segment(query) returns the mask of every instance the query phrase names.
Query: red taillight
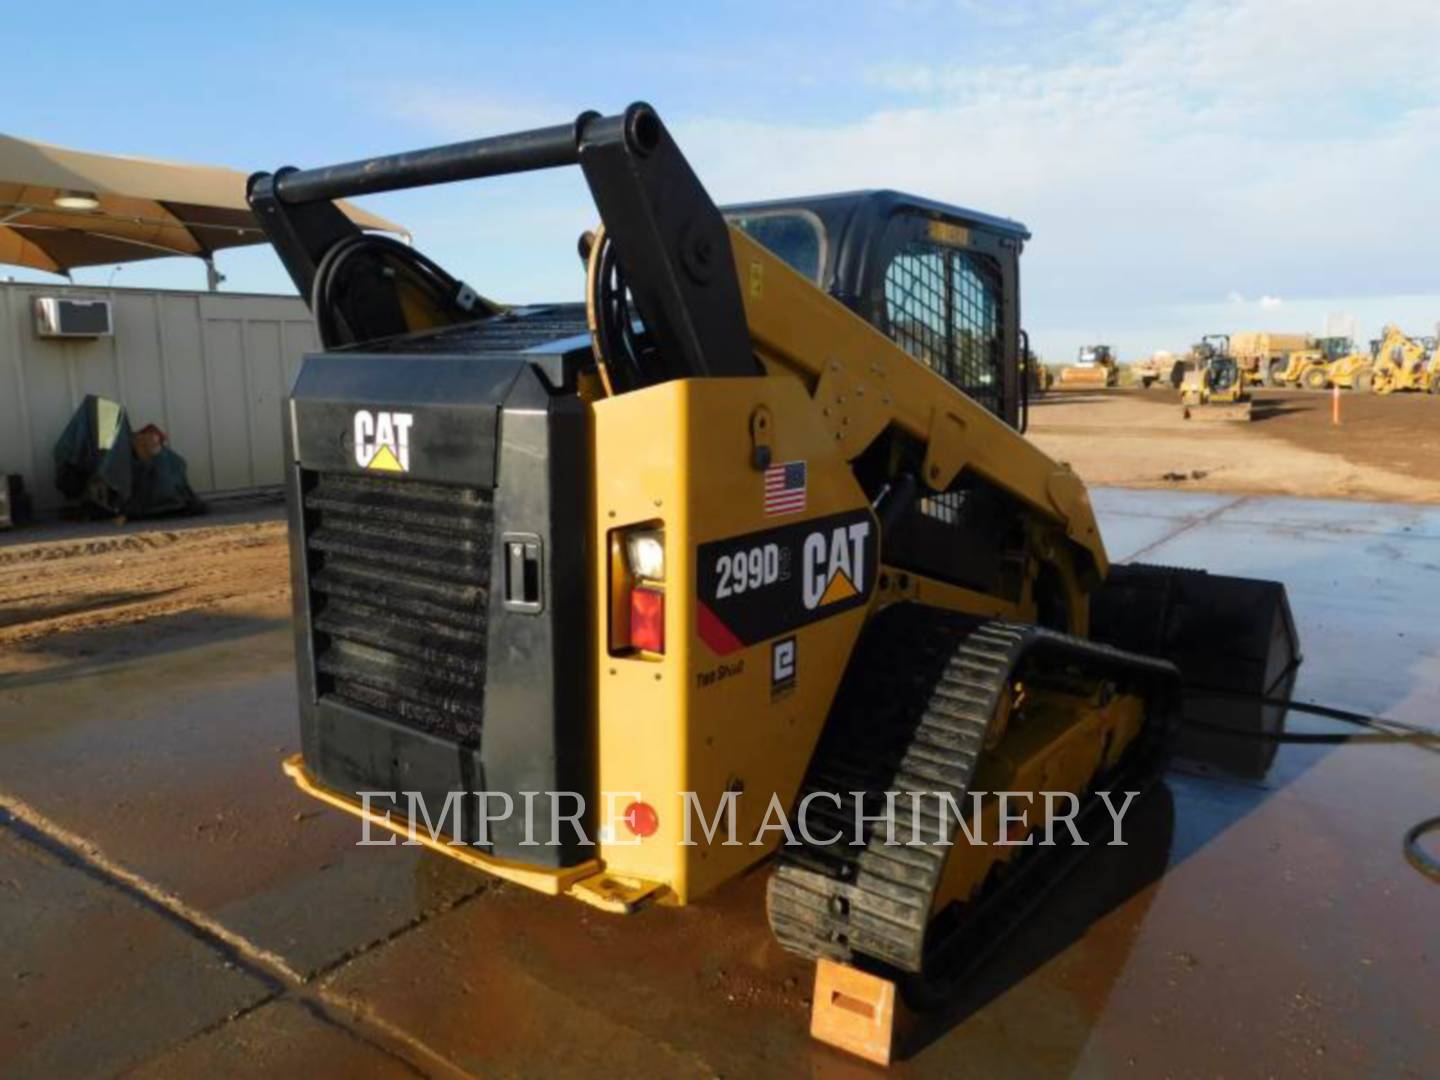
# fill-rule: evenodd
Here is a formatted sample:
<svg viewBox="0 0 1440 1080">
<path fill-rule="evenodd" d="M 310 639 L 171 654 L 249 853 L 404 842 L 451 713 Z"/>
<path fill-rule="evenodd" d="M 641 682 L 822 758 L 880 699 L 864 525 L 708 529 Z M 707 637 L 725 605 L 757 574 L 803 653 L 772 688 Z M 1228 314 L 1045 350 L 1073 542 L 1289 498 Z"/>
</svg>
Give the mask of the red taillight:
<svg viewBox="0 0 1440 1080">
<path fill-rule="evenodd" d="M 634 648 L 663 655 L 665 645 L 664 622 L 664 593 L 660 590 L 637 585 L 630 592 L 630 645 Z"/>
<path fill-rule="evenodd" d="M 632 834 L 643 839 L 651 836 L 658 830 L 658 815 L 654 808 L 645 802 L 636 802 L 630 804 L 625 810 L 622 816 L 623 822 Z"/>
</svg>

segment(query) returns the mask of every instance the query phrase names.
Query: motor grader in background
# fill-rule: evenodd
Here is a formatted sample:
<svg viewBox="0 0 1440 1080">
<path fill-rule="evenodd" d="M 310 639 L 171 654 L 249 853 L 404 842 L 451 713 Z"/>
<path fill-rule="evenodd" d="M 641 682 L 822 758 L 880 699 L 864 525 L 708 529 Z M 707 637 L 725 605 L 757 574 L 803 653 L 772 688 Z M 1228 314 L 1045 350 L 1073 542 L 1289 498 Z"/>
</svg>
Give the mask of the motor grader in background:
<svg viewBox="0 0 1440 1080">
<path fill-rule="evenodd" d="M 316 319 L 323 350 L 305 357 L 284 410 L 302 752 L 285 769 L 311 795 L 511 882 L 615 912 L 694 902 L 769 859 L 768 919 L 782 947 L 818 961 L 816 978 L 850 980 L 814 999 L 817 1032 L 860 1053 L 886 1058 L 894 989 L 953 988 L 1074 860 L 1025 843 L 1060 809 L 1036 798 L 1004 821 L 991 794 L 974 844 L 947 813 L 914 812 L 891 793 L 1070 792 L 1080 798 L 1079 828 L 1110 827 L 1095 792 L 1144 788 L 1172 750 L 1182 707 L 1219 723 L 1274 727 L 1284 716 L 1258 702 L 1243 716 L 1196 691 L 1285 695 L 1298 658 L 1283 585 L 1109 560 L 1083 483 L 1021 436 L 1029 383 L 1022 375 L 1018 270 L 1027 231 L 1014 222 L 888 191 L 787 200 L 719 211 L 652 108 L 639 103 L 616 115 L 349 164 L 252 176 L 248 200 Z M 356 230 L 334 199 L 578 164 L 601 220 L 581 241 L 585 303 L 502 305 L 485 298 L 410 247 Z M 775 802 L 810 827 L 791 843 L 767 817 Z M 877 824 L 890 808 L 899 844 Z M 729 803 L 738 842 L 718 822 Z M 844 823 L 867 815 L 858 844 Z"/>
<path fill-rule="evenodd" d="M 1080 347 L 1075 364 L 1063 367 L 1058 376 L 1057 385 L 1062 389 L 1079 389 L 1110 388 L 1118 385 L 1118 364 L 1110 345 L 1086 345 Z"/>
</svg>

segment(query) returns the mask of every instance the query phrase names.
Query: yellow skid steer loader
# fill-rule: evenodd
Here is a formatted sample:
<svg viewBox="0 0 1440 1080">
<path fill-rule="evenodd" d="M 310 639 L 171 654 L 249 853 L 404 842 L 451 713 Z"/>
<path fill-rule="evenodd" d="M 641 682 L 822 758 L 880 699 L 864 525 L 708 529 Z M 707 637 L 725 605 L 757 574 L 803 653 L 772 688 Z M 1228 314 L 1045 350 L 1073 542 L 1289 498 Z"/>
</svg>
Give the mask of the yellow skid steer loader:
<svg viewBox="0 0 1440 1080">
<path fill-rule="evenodd" d="M 1181 386 L 1182 418 L 1205 421 L 1246 422 L 1251 420 L 1252 401 L 1241 370 L 1233 357 L 1223 348 L 1211 343 L 1214 336 L 1205 338 L 1191 353 L 1196 363 L 1185 373 Z"/>
<path fill-rule="evenodd" d="M 762 861 L 771 862 L 767 917 L 785 949 L 893 985 L 948 985 L 1030 911 L 1038 890 L 1068 866 L 1028 842 L 1066 814 L 1044 791 L 1074 798 L 1081 832 L 1093 826 L 1099 793 L 1144 788 L 1175 747 L 1181 698 L 1191 689 L 1282 697 L 1294 675 L 1297 645 L 1282 585 L 1161 567 L 1111 564 L 1083 483 L 1022 436 L 1028 395 L 1019 322 L 1018 257 L 1028 234 L 1018 223 L 889 191 L 717 209 L 652 107 L 637 103 L 618 115 L 329 167 L 256 174 L 249 202 L 316 317 L 323 349 L 305 357 L 284 409 L 302 751 L 285 768 L 311 795 L 506 880 L 617 912 L 698 901 Z M 585 302 L 507 306 L 488 300 L 410 247 L 357 231 L 334 199 L 577 164 L 595 201 L 600 225 L 581 240 Z M 1273 727 L 1278 716 L 1259 703 L 1215 721 Z"/>
</svg>

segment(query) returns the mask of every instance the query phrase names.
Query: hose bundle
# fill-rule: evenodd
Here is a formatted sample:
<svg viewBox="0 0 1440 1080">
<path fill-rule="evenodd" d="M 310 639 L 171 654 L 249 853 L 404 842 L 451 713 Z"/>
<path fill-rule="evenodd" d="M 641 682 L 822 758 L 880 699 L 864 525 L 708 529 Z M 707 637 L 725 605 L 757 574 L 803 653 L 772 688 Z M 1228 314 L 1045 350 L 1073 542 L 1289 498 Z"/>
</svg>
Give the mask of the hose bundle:
<svg viewBox="0 0 1440 1080">
<path fill-rule="evenodd" d="M 321 259 L 315 273 L 310 302 L 322 343 L 327 350 L 470 320 L 497 313 L 498 309 L 420 252 L 392 238 L 362 233 L 334 244 Z"/>
</svg>

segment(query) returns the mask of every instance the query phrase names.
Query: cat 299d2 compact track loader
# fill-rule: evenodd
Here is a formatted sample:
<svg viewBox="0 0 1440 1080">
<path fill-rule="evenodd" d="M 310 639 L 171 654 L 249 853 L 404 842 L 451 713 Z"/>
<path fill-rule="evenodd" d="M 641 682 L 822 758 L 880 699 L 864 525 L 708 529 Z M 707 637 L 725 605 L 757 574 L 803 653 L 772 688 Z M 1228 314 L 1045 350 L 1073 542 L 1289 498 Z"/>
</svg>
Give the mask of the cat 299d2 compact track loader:
<svg viewBox="0 0 1440 1080">
<path fill-rule="evenodd" d="M 1045 848 L 995 845 L 1045 829 L 1053 807 L 1039 798 L 1005 821 L 994 797 L 979 798 L 980 833 L 971 840 L 942 806 L 976 792 L 1071 792 L 1084 820 L 1099 791 L 1144 785 L 1170 752 L 1187 689 L 1283 696 L 1297 650 L 1282 585 L 1158 567 L 1111 565 L 1082 482 L 1026 440 L 1017 258 L 1028 235 L 1017 223 L 885 191 L 716 208 L 653 109 L 638 103 L 619 115 L 584 114 L 571 124 L 325 168 L 255 175 L 249 201 L 316 318 L 324 351 L 305 357 L 285 409 L 302 752 L 286 769 L 307 792 L 392 830 L 413 829 L 434 848 L 511 881 L 615 911 L 697 900 L 764 859 L 772 859 L 767 916 L 784 948 L 875 977 L 933 986 L 997 936 L 1045 874 Z M 485 299 L 409 247 L 358 232 L 333 199 L 563 165 L 580 166 L 601 222 L 581 239 L 586 303 L 504 306 Z M 769 816 L 775 804 L 787 810 L 795 842 Z M 1257 703 L 1249 724 L 1278 722 Z"/>
</svg>

